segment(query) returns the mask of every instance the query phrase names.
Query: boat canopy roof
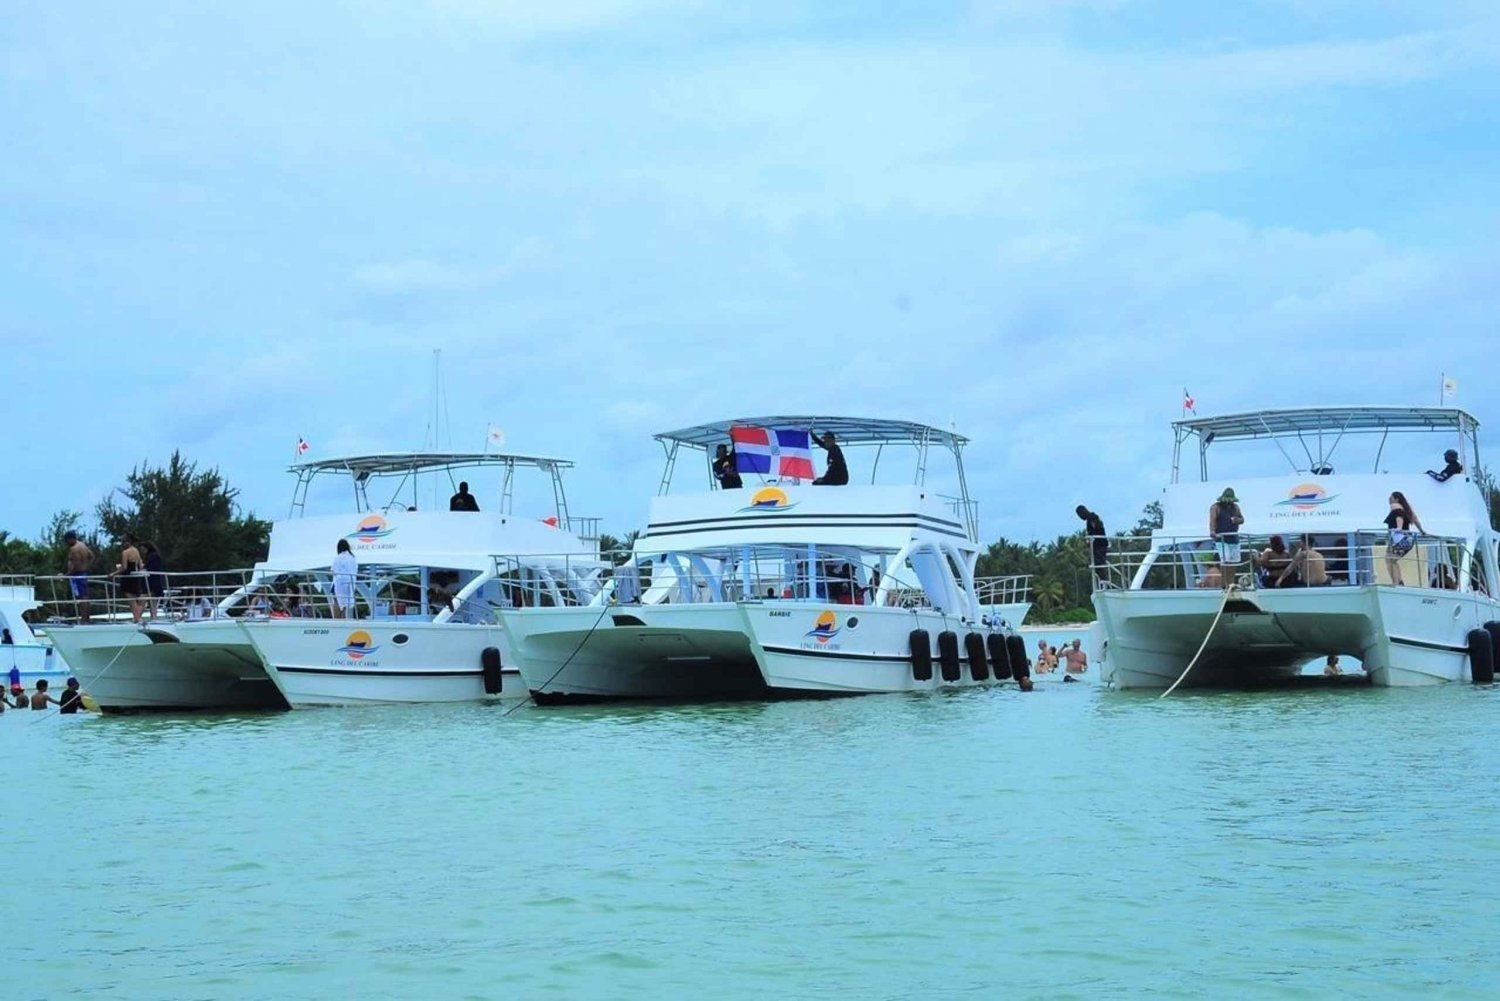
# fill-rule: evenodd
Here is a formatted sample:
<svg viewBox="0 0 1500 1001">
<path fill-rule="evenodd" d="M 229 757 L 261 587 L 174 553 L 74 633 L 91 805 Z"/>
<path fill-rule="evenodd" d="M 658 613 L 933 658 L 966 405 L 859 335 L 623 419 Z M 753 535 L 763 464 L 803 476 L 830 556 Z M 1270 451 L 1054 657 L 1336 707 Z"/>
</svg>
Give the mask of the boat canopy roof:
<svg viewBox="0 0 1500 1001">
<path fill-rule="evenodd" d="M 881 445 L 891 443 L 908 443 L 919 446 L 935 444 L 960 449 L 969 440 L 954 432 L 910 421 L 839 416 L 795 415 L 747 417 L 712 422 L 678 430 L 655 434 L 655 439 L 667 445 L 684 445 L 705 449 L 728 442 L 730 427 L 786 427 L 812 430 L 821 433 L 833 432 L 840 446 Z"/>
<path fill-rule="evenodd" d="M 312 460 L 291 464 L 289 471 L 305 478 L 324 473 L 345 473 L 359 477 L 401 475 L 438 470 L 483 467 L 533 467 L 541 469 L 572 468 L 572 460 L 513 453 L 475 452 L 413 451 L 374 453 Z"/>
<path fill-rule="evenodd" d="M 1333 473 L 1331 460 L 1341 441 L 1352 435 L 1379 435 L 1379 448 L 1375 455 L 1376 469 L 1391 433 L 1453 433 L 1463 464 L 1467 466 L 1471 455 L 1478 462 L 1478 420 L 1465 410 L 1452 407 L 1371 406 L 1322 406 L 1260 410 L 1173 421 L 1174 443 L 1172 483 L 1179 482 L 1183 445 L 1196 440 L 1201 478 L 1208 479 L 1207 453 L 1210 445 L 1231 441 L 1271 440 L 1282 453 L 1293 469 L 1324 475 Z M 1293 439 L 1306 458 L 1305 463 L 1297 459 L 1280 443 Z"/>
<path fill-rule="evenodd" d="M 1172 423 L 1180 439 L 1197 434 L 1204 442 L 1294 436 L 1320 432 L 1340 434 L 1351 433 L 1424 432 L 1456 431 L 1470 433 L 1478 427 L 1478 420 L 1463 409 L 1440 407 L 1352 406 L 1322 407 L 1262 410 L 1182 420 Z"/>
</svg>

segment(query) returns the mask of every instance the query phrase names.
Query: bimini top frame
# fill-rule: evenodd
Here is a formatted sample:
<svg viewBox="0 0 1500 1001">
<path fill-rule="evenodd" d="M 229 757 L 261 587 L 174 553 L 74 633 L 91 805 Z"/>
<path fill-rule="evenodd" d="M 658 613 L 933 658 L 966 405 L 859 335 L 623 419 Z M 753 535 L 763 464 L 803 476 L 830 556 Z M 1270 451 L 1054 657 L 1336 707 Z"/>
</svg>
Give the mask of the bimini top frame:
<svg viewBox="0 0 1500 1001">
<path fill-rule="evenodd" d="M 808 430 L 820 434 L 833 433 L 841 449 L 867 447 L 875 449 L 875 459 L 870 465 L 870 482 L 874 484 L 881 456 L 887 445 L 907 445 L 915 449 L 916 461 L 912 482 L 919 487 L 925 485 L 930 449 L 935 446 L 948 450 L 953 458 L 961 497 L 949 502 L 963 512 L 971 538 L 977 538 L 977 513 L 968 492 L 961 452 L 969 439 L 957 433 L 910 421 L 839 416 L 799 415 L 777 415 L 739 418 L 707 423 L 654 435 L 666 452 L 666 461 L 659 489 L 660 496 L 669 493 L 679 451 L 684 446 L 702 451 L 711 485 L 713 451 L 718 445 L 731 443 L 730 428 L 735 427 L 792 428 Z"/>
<path fill-rule="evenodd" d="M 416 478 L 418 474 L 447 472 L 451 481 L 455 471 L 479 468 L 498 468 L 502 470 L 501 513 L 512 514 L 514 477 L 517 469 L 534 468 L 550 476 L 553 488 L 556 513 L 560 525 L 568 525 L 567 506 L 561 475 L 562 470 L 574 467 L 571 460 L 513 453 L 417 451 L 373 453 L 299 462 L 287 468 L 297 476 L 290 516 L 298 517 L 304 514 L 308 490 L 313 480 L 324 475 L 346 475 L 352 480 L 357 508 L 361 513 L 373 509 L 366 490 L 371 479 L 399 478 L 392 490 L 392 499 L 385 504 L 386 510 L 405 502 L 398 499 L 403 488 L 411 484 L 411 503 L 416 502 Z"/>
<path fill-rule="evenodd" d="M 1182 445 L 1197 437 L 1201 480 L 1208 480 L 1207 452 L 1211 443 L 1258 439 L 1273 439 L 1296 472 L 1322 473 L 1331 470 L 1331 458 L 1345 435 L 1376 434 L 1382 436 L 1373 469 L 1378 473 L 1380 457 L 1390 433 L 1454 433 L 1461 461 L 1468 467 L 1471 453 L 1474 467 L 1479 466 L 1478 420 L 1462 409 L 1435 407 L 1351 406 L 1265 410 L 1173 421 L 1175 439 L 1171 482 L 1179 483 Z M 1307 466 L 1301 467 L 1281 444 L 1280 439 L 1295 439 L 1307 457 Z"/>
</svg>

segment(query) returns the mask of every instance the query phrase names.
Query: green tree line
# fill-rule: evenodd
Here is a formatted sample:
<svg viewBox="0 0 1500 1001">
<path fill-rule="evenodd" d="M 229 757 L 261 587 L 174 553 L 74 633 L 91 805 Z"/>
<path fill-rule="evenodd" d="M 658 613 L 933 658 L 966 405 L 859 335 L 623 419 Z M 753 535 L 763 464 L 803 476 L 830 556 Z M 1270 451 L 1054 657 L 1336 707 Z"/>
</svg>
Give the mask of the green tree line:
<svg viewBox="0 0 1500 1001">
<path fill-rule="evenodd" d="M 1038 541 L 1022 542 L 1001 538 L 980 555 L 976 569 L 977 577 L 1030 575 L 1033 610 L 1027 621 L 1051 623 L 1082 623 L 1094 620 L 1091 597 L 1093 581 L 1088 540 L 1081 530 L 1046 543 Z M 1162 524 L 1162 506 L 1154 500 L 1144 508 L 1138 522 L 1127 534 L 1143 540 Z"/>
<path fill-rule="evenodd" d="M 84 513 L 66 508 L 54 514 L 40 536 L 33 540 L 20 539 L 0 529 L 0 573 L 43 576 L 64 572 L 67 532 L 76 532 L 95 554 L 93 573 L 106 574 L 118 563 L 121 538 L 128 532 L 157 546 L 168 572 L 189 572 L 248 567 L 266 557 L 271 523 L 239 509 L 237 490 L 229 485 L 217 468 L 202 470 L 175 451 L 163 467 L 142 463 L 127 474 L 125 483 L 96 506 L 92 525 L 85 525 Z"/>
</svg>

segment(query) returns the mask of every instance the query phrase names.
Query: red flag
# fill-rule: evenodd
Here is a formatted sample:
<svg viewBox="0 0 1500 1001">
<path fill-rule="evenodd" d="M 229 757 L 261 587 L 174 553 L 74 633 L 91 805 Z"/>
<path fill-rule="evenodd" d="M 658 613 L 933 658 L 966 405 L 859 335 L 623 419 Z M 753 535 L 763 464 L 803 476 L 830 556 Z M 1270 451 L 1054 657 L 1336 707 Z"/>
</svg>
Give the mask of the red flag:
<svg viewBox="0 0 1500 1001">
<path fill-rule="evenodd" d="M 1192 412 L 1196 415 L 1195 402 L 1193 398 L 1185 388 L 1183 392 L 1183 410 Z"/>
</svg>

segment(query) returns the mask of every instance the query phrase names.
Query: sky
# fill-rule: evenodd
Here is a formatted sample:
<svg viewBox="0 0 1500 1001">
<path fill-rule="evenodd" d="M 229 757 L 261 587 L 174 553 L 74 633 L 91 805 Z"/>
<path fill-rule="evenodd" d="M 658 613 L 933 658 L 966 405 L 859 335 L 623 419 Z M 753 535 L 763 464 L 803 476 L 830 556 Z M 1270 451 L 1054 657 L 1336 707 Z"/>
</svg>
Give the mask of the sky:
<svg viewBox="0 0 1500 1001">
<path fill-rule="evenodd" d="M 161 463 L 175 450 L 226 475 L 247 510 L 275 519 L 288 511 L 294 442 L 305 436 L 313 457 L 421 446 L 431 434 L 433 350 L 440 350 L 448 446 L 479 449 L 495 423 L 513 450 L 571 457 L 570 507 L 618 535 L 641 526 L 661 470 L 655 432 L 718 419 L 791 412 L 897 417 L 959 430 L 984 538 L 1045 538 L 1079 529 L 1078 502 L 1127 529 L 1166 483 L 1184 388 L 1203 414 L 1322 403 L 1437 404 L 1442 374 L 1458 379 L 1457 402 L 1492 427 L 1500 366 L 1500 6 L 1486 0 L 1250 0 L 1232 5 L 1170 0 L 753 3 L 700 0 L 405 0 L 401 2 L 106 5 L 61 1 L 12 8 L 0 24 L 0 363 L 5 450 L 0 529 L 33 538 L 58 509 L 92 510 L 140 462 Z"/>
</svg>

